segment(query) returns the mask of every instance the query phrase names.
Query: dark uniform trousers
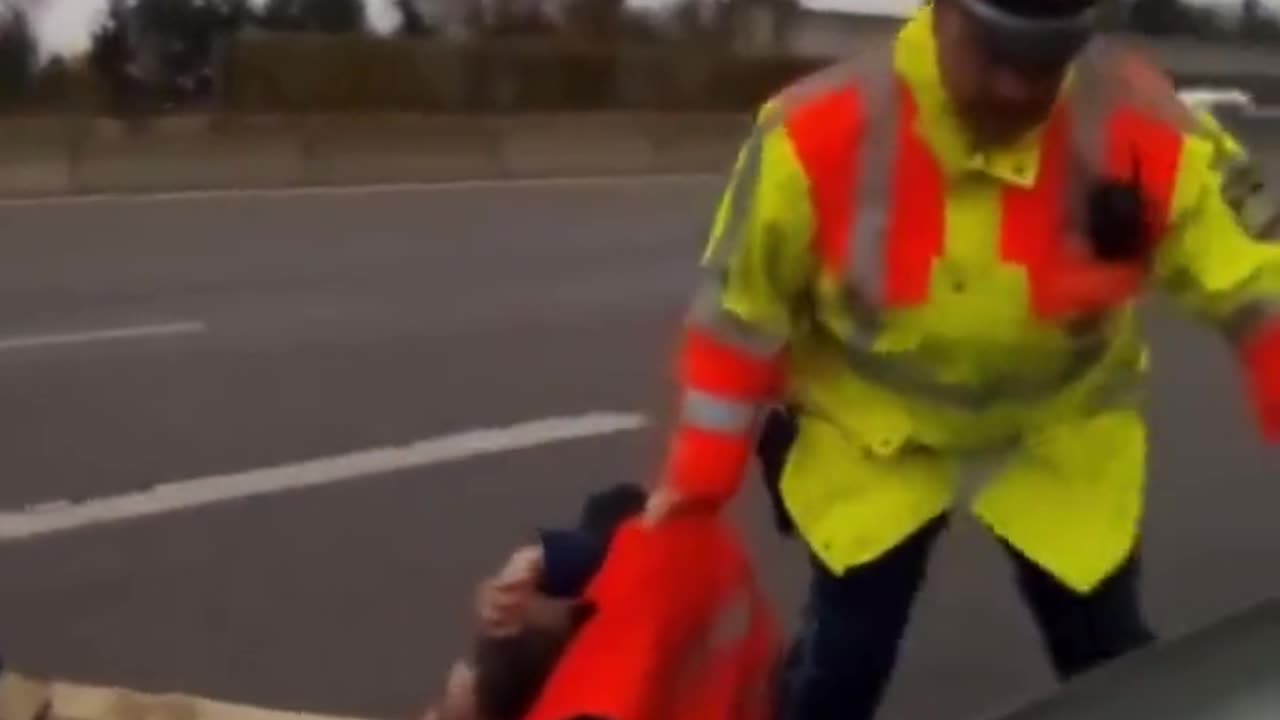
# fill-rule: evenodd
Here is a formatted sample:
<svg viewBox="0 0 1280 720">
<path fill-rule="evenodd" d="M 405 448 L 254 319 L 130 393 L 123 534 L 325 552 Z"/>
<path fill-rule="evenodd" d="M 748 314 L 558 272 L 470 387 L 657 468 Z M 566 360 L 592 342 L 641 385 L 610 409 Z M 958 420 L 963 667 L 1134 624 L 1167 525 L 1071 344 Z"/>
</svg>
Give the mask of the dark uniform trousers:
<svg viewBox="0 0 1280 720">
<path fill-rule="evenodd" d="M 815 560 L 808 602 L 798 636 L 785 661 L 782 676 L 780 720 L 872 720 L 880 704 L 894 668 L 916 595 L 924 580 L 932 548 L 948 521 L 941 516 L 876 560 L 837 577 Z M 1058 677 L 1064 680 L 1156 641 L 1143 616 L 1139 595 L 1139 559 L 1137 554 L 1088 595 L 1070 589 L 1005 543 L 1020 594 L 1033 615 Z M 777 495 L 777 481 L 794 429 L 779 425 L 772 417 L 761 440 L 759 455 L 782 530 L 790 531 Z"/>
</svg>

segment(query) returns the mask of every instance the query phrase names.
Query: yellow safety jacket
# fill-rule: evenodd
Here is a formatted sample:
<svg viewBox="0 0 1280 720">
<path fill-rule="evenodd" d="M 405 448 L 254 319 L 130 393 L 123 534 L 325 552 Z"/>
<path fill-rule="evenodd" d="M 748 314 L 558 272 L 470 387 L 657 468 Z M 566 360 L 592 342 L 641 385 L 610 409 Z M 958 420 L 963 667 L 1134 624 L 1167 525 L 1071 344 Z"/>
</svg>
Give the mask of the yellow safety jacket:
<svg viewBox="0 0 1280 720">
<path fill-rule="evenodd" d="M 666 473 L 685 494 L 724 498 L 740 481 L 761 404 L 781 393 L 800 410 L 800 432 L 782 480 L 782 495 L 802 537 L 835 573 L 875 559 L 956 502 L 957 475 L 970 455 L 1001 448 L 998 470 L 973 500 L 973 510 L 992 530 L 1072 587 L 1084 592 L 1100 583 L 1133 551 L 1143 504 L 1146 440 L 1135 389 L 1147 361 L 1133 311 L 1137 294 L 1151 277 L 1237 342 L 1280 321 L 1280 245 L 1252 239 L 1280 236 L 1280 212 L 1266 200 L 1236 140 L 1180 103 L 1165 77 L 1127 51 L 1096 43 L 1073 68 L 1051 118 L 1016 146 L 975 153 L 939 79 L 931 11 L 926 7 L 888 45 L 790 87 L 763 107 L 722 199 L 704 262 L 708 276 L 690 315 L 690 335 L 683 352 L 684 407 Z M 1154 260 L 1150 267 L 1099 270 L 1092 279 L 1121 288 L 1103 307 L 1072 305 L 1070 267 L 1090 267 L 1080 239 L 1089 232 L 1078 203 L 1089 178 L 1118 176 L 1136 181 L 1148 206 Z"/>
</svg>

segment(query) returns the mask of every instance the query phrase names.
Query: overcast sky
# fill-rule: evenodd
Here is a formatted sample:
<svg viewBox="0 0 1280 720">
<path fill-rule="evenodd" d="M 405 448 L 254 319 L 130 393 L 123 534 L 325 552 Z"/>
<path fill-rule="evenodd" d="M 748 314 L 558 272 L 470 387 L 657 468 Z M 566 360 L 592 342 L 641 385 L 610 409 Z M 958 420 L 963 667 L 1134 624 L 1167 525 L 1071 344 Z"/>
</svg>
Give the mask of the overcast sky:
<svg viewBox="0 0 1280 720">
<path fill-rule="evenodd" d="M 31 9 L 32 23 L 45 54 L 75 55 L 86 50 L 93 30 L 100 21 L 106 0 L 18 0 L 18 4 L 23 4 Z M 400 17 L 394 7 L 394 0 L 364 0 L 371 25 L 378 30 L 395 30 Z M 255 4 L 259 4 L 265 0 L 255 0 Z"/>
<path fill-rule="evenodd" d="M 88 40 L 101 15 L 104 0 L 15 0 L 32 8 L 32 21 L 45 54 L 78 54 L 87 48 Z M 918 5 L 918 0 L 805 0 L 806 4 L 817 7 L 846 9 L 853 11 L 887 14 L 905 14 Z M 364 0 L 368 8 L 370 21 L 375 29 L 391 30 L 399 20 L 391 0 Z M 1195 0 L 1199 3 L 1238 6 L 1239 0 Z M 1264 0 L 1264 4 L 1280 6 L 1280 0 Z M 649 4 L 665 0 L 632 0 Z"/>
</svg>

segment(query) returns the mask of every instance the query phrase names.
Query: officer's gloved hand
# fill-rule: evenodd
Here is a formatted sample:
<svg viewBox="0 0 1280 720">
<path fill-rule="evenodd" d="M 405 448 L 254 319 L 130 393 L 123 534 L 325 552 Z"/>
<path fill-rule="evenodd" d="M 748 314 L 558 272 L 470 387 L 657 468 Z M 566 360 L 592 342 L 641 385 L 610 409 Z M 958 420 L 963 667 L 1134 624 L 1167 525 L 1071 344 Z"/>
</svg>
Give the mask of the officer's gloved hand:
<svg viewBox="0 0 1280 720">
<path fill-rule="evenodd" d="M 1150 257 L 1152 245 L 1151 230 L 1148 225 L 1148 209 L 1140 184 L 1140 168 L 1135 167 L 1134 179 L 1100 179 L 1089 189 L 1086 206 L 1088 239 L 1095 259 L 1102 262 L 1146 265 Z"/>
<path fill-rule="evenodd" d="M 1046 315 L 1058 317 L 1085 316 L 1101 312 L 1129 301 L 1141 291 L 1152 256 L 1153 236 L 1149 223 L 1149 209 L 1140 186 L 1140 168 L 1135 167 L 1132 178 L 1098 178 L 1088 188 L 1085 199 L 1084 242 L 1068 246 L 1055 258 L 1045 285 L 1038 289 L 1037 305 Z"/>
<path fill-rule="evenodd" d="M 761 467 L 761 474 L 770 503 L 776 528 L 783 536 L 790 536 L 795 532 L 794 522 L 786 508 L 781 493 L 781 480 L 791 448 L 798 434 L 798 423 L 795 415 L 790 409 L 783 407 L 776 407 L 771 409 L 767 415 L 756 445 L 756 455 Z"/>
</svg>

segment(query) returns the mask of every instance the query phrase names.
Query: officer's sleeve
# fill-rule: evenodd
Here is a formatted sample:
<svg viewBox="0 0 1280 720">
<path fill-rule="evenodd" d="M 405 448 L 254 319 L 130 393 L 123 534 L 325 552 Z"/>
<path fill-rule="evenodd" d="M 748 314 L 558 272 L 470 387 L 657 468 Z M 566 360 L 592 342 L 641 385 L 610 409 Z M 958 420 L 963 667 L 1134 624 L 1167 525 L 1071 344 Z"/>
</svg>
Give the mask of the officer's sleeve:
<svg viewBox="0 0 1280 720">
<path fill-rule="evenodd" d="M 1249 377 L 1251 396 L 1267 439 L 1280 442 L 1280 209 L 1244 148 L 1209 115 L 1201 113 L 1201 127 L 1185 140 L 1174 194 L 1170 233 L 1158 250 L 1156 270 L 1164 285 L 1183 306 L 1218 329 L 1231 344 L 1243 362 Z"/>
<path fill-rule="evenodd" d="M 754 435 L 765 408 L 780 392 L 787 345 L 797 321 L 813 266 L 811 249 L 814 221 L 807 177 L 784 125 L 765 107 L 745 144 L 719 205 L 702 262 L 703 278 L 688 318 L 679 353 L 680 410 L 662 479 L 685 497 L 720 504 L 735 494 L 750 458 Z"/>
</svg>

